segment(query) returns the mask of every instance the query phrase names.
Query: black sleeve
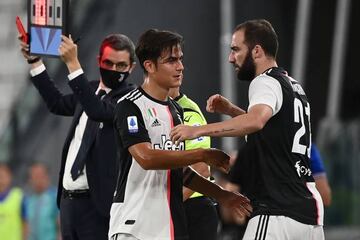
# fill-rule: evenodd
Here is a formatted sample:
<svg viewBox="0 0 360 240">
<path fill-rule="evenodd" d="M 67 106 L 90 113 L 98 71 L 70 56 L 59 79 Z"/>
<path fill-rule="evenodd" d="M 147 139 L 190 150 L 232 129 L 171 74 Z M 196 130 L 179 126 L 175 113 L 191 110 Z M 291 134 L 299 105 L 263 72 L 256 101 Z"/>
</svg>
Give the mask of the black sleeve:
<svg viewBox="0 0 360 240">
<path fill-rule="evenodd" d="M 228 175 L 228 180 L 233 183 L 241 185 L 241 172 L 242 168 L 241 163 L 241 156 L 242 155 L 238 154 L 235 161 L 234 165 L 232 166 Z"/>
<path fill-rule="evenodd" d="M 133 145 L 144 142 L 151 142 L 140 109 L 132 102 L 126 99 L 117 104 L 115 111 L 115 117 L 114 122 L 116 134 L 118 134 L 124 148 L 127 148 Z"/>
<path fill-rule="evenodd" d="M 97 87 L 92 87 L 84 74 L 80 74 L 80 75 L 70 81 L 69 80 L 69 85 L 73 91 L 79 101 L 83 107 L 85 112 L 91 120 L 96 121 L 113 121 L 115 104 L 111 101 L 105 99 L 102 101 L 96 96 L 95 91 Z M 95 84 L 98 85 L 98 83 Z"/>
<path fill-rule="evenodd" d="M 32 84 L 36 87 L 46 104 L 49 111 L 53 113 L 58 115 L 69 116 L 73 116 L 74 114 L 77 103 L 77 99 L 73 94 L 63 95 L 56 87 L 54 83 L 50 78 L 46 70 L 41 73 L 31 78 Z"/>
</svg>

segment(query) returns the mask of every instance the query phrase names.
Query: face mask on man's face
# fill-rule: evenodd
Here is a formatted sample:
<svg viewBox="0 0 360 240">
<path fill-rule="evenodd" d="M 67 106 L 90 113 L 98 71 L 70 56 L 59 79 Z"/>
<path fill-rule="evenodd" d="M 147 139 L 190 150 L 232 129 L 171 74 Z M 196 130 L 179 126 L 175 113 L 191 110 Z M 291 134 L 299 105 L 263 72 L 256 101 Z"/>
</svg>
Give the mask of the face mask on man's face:
<svg viewBox="0 0 360 240">
<path fill-rule="evenodd" d="M 118 88 L 119 87 L 120 87 L 124 80 L 126 80 L 129 75 L 129 72 L 121 72 L 105 69 L 100 67 L 100 73 L 102 80 L 103 84 L 107 87 L 113 90 Z"/>
</svg>

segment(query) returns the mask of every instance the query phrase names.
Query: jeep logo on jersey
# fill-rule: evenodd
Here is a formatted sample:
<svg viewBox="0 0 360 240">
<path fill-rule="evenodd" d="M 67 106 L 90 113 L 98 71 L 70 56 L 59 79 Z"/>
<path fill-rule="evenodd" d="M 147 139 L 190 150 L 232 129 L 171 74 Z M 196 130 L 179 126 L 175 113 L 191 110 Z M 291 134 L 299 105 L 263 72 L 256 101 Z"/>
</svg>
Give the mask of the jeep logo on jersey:
<svg viewBox="0 0 360 240">
<path fill-rule="evenodd" d="M 302 166 L 300 165 L 300 161 L 297 161 L 295 165 L 294 166 L 296 170 L 299 177 L 301 177 L 301 175 L 304 175 L 311 176 L 311 170 L 308 168 L 304 166 Z"/>
<path fill-rule="evenodd" d="M 180 142 L 178 146 L 174 145 L 171 140 L 166 138 L 166 135 L 161 135 L 161 143 L 158 144 L 154 144 L 154 149 L 163 150 L 172 150 L 174 151 L 185 150 L 185 147 L 184 142 Z"/>
</svg>

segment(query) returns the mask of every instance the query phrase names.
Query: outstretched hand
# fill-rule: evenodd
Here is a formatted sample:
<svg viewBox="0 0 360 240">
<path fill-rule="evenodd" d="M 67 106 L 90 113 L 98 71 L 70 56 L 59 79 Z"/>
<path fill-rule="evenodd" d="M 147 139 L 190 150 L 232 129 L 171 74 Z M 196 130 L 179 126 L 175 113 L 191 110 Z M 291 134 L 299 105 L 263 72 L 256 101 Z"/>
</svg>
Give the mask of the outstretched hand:
<svg viewBox="0 0 360 240">
<path fill-rule="evenodd" d="M 176 144 L 182 141 L 187 140 L 195 139 L 195 138 L 199 137 L 198 133 L 197 132 L 198 127 L 196 126 L 189 126 L 181 124 L 176 126 L 172 129 L 171 128 L 170 137 L 171 141 Z"/>
<path fill-rule="evenodd" d="M 237 192 L 232 192 L 224 189 L 221 195 L 219 199 L 218 197 L 217 199 L 222 206 L 232 209 L 235 213 L 243 217 L 247 216 L 249 217 L 252 211 L 252 207 L 250 203 L 250 200 L 245 196 Z"/>
<path fill-rule="evenodd" d="M 206 163 L 213 168 L 215 168 L 225 173 L 228 173 L 230 169 L 230 156 L 224 152 L 218 149 L 214 148 L 210 148 L 208 149 L 204 149 L 204 154 L 203 158 L 205 163 Z"/>
<path fill-rule="evenodd" d="M 229 115 L 229 113 L 231 110 L 233 104 L 226 98 L 224 97 L 219 94 L 215 94 L 215 95 L 210 96 L 207 101 L 207 104 L 206 109 L 208 112 L 215 113 L 224 114 Z"/>
</svg>

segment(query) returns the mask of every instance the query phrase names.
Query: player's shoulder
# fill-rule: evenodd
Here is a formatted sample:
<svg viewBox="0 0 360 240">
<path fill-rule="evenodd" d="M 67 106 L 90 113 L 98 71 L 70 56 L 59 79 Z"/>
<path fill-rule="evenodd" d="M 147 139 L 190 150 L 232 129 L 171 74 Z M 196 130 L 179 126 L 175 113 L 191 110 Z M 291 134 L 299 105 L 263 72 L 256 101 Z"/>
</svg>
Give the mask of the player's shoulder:
<svg viewBox="0 0 360 240">
<path fill-rule="evenodd" d="M 118 100 L 115 109 L 115 115 L 118 116 L 123 115 L 130 112 L 134 112 L 138 113 L 140 112 L 137 100 L 141 98 L 143 94 L 142 93 L 139 89 L 135 89 L 131 91 Z"/>
<path fill-rule="evenodd" d="M 129 92 L 118 100 L 117 103 L 120 104 L 120 103 L 125 102 L 126 105 L 126 102 L 133 102 L 138 99 L 143 95 L 141 91 L 140 92 L 139 88 L 137 88 Z"/>
<path fill-rule="evenodd" d="M 169 98 L 169 102 L 171 106 L 172 105 L 175 109 L 177 112 L 182 113 L 183 113 L 183 109 L 181 105 L 175 100 L 171 98 Z"/>
</svg>

